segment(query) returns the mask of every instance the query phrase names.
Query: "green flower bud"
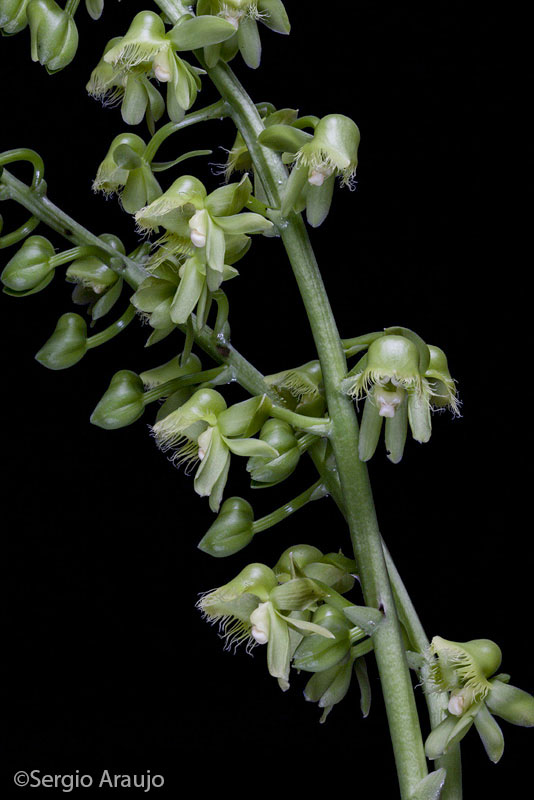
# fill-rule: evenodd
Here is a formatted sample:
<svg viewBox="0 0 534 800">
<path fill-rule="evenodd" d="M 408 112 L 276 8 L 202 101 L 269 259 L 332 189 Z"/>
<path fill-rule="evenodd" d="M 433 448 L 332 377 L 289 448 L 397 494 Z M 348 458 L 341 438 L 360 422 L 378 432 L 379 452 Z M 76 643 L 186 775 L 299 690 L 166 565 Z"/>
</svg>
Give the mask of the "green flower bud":
<svg viewBox="0 0 534 800">
<path fill-rule="evenodd" d="M 27 8 L 29 0 L 2 0 L 0 3 L 0 27 L 5 35 L 13 35 L 23 30 L 28 25 L 27 14 Z"/>
<path fill-rule="evenodd" d="M 161 366 L 142 372 L 139 376 L 146 389 L 151 389 L 174 379 L 187 375 L 201 371 L 202 367 L 200 359 L 194 354 L 190 354 L 185 363 L 183 363 L 181 354 L 176 356 Z"/>
<path fill-rule="evenodd" d="M 497 671 L 503 658 L 500 649 L 492 640 L 482 639 L 474 640 L 464 643 L 449 641 L 437 636 L 432 639 L 429 654 L 435 657 L 431 662 L 430 666 L 432 681 L 438 689 L 452 692 L 449 702 L 449 712 L 455 716 L 460 716 L 474 703 L 478 703 L 486 698 L 491 686 L 487 679 Z"/>
<path fill-rule="evenodd" d="M 90 16 L 94 20 L 98 20 L 101 16 L 103 12 L 104 6 L 104 0 L 85 0 L 87 10 Z"/>
<path fill-rule="evenodd" d="M 312 672 L 319 672 L 334 666 L 347 656 L 351 647 L 350 624 L 341 612 L 331 606 L 323 605 L 313 614 L 313 622 L 328 630 L 334 635 L 333 639 L 315 634 L 305 637 L 298 647 L 294 655 L 293 666 L 297 669 Z"/>
<path fill-rule="evenodd" d="M 233 554 L 241 550 L 251 542 L 254 534 L 253 530 L 254 514 L 251 505 L 241 497 L 233 497 L 227 499 L 222 505 L 218 516 L 198 545 L 199 549 L 215 557 L 225 557 Z"/>
<path fill-rule="evenodd" d="M 38 61 L 45 66 L 50 73 L 59 71 L 69 64 L 74 58 L 78 45 L 78 31 L 71 14 L 62 9 L 54 0 L 30 0 L 27 9 L 27 14 L 31 37 L 31 57 L 34 62 Z"/>
<path fill-rule="evenodd" d="M 52 335 L 35 356 L 36 360 L 44 366 L 50 369 L 57 370 L 64 369 L 74 365 L 84 356 L 87 349 L 87 327 L 83 318 L 76 313 L 66 313 L 61 316 Z"/>
<path fill-rule="evenodd" d="M 273 569 L 280 583 L 287 581 L 296 576 L 296 569 L 301 571 L 305 568 L 307 564 L 318 561 L 322 558 L 323 554 L 318 548 L 310 545 L 303 544 L 293 546 L 286 549 L 282 554 Z"/>
<path fill-rule="evenodd" d="M 131 424 L 141 417 L 144 411 L 143 397 L 144 393 L 143 383 L 137 374 L 128 370 L 121 370 L 114 375 L 108 388 L 94 410 L 90 419 L 91 423 L 106 430 L 114 430 Z"/>
<path fill-rule="evenodd" d="M 252 436 L 259 431 L 269 414 L 273 405 L 267 395 L 263 395 L 235 404 L 220 414 L 218 421 L 218 425 L 221 432 L 224 436 L 235 437 L 248 437 Z M 272 445 L 276 450 L 276 445 Z"/>
<path fill-rule="evenodd" d="M 48 261 L 56 254 L 53 245 L 44 237 L 36 235 L 27 238 L 22 246 L 6 265 L 0 277 L 3 284 L 13 291 L 24 292 L 34 289 L 44 282 L 53 270 Z"/>
<path fill-rule="evenodd" d="M 249 471 L 254 482 L 271 486 L 283 481 L 293 473 L 300 459 L 301 453 L 298 447 L 298 441 L 292 427 L 286 422 L 275 419 L 270 419 L 261 428 L 260 439 L 275 448 L 280 455 L 275 458 L 261 457 L 257 456 L 250 459 L 247 465 L 247 471 Z"/>
<path fill-rule="evenodd" d="M 307 701 L 316 702 L 320 708 L 324 709 L 319 723 L 324 723 L 333 706 L 341 701 L 346 695 L 350 686 L 353 666 L 351 658 L 347 655 L 341 662 L 323 671 L 314 673 L 306 685 L 304 692 L 304 696 Z"/>
<path fill-rule="evenodd" d="M 515 725 L 530 727 L 534 727 L 534 697 L 526 692 L 514 686 L 510 686 L 498 679 L 490 680 L 490 688 L 486 700 L 486 704 L 489 710 L 503 719 Z"/>
</svg>

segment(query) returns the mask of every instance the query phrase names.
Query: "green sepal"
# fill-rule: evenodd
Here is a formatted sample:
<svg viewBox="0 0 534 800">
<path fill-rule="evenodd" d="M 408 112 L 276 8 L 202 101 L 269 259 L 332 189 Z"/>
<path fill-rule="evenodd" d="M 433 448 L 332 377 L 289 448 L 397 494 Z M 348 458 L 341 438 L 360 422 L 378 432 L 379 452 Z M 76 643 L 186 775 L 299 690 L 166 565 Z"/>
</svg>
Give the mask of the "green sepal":
<svg viewBox="0 0 534 800">
<path fill-rule="evenodd" d="M 385 442 L 388 459 L 394 464 L 399 463 L 402 459 L 407 436 L 408 422 L 408 407 L 406 396 L 396 410 L 394 417 L 385 419 Z"/>
<path fill-rule="evenodd" d="M 253 529 L 254 513 L 250 504 L 241 497 L 233 497 L 227 499 L 222 505 L 218 516 L 199 543 L 198 548 L 214 557 L 226 557 L 240 551 L 250 543 L 254 535 Z"/>
<path fill-rule="evenodd" d="M 13 35 L 23 30 L 28 25 L 27 14 L 27 7 L 29 0 L 3 0 L 0 6 L 0 27 L 2 35 L 9 36 Z"/>
<path fill-rule="evenodd" d="M 219 428 L 222 434 L 227 437 L 250 437 L 257 433 L 262 427 L 268 417 L 273 404 L 266 395 L 261 395 L 233 405 L 220 415 L 218 421 Z"/>
<path fill-rule="evenodd" d="M 409 393 L 407 402 L 408 408 L 408 419 L 412 433 L 413 438 L 420 443 L 427 443 L 430 439 L 432 430 L 431 425 L 431 409 L 428 400 L 423 394 L 416 391 Z"/>
<path fill-rule="evenodd" d="M 441 768 L 432 772 L 420 781 L 410 797 L 410 800 L 439 800 L 446 780 L 446 770 Z"/>
<path fill-rule="evenodd" d="M 237 32 L 237 39 L 239 50 L 245 62 L 250 68 L 254 69 L 258 68 L 261 62 L 261 51 L 262 53 L 261 41 L 256 20 L 249 16 L 241 18 Z"/>
<path fill-rule="evenodd" d="M 246 175 L 237 183 L 228 184 L 215 190 L 209 194 L 206 200 L 206 208 L 213 217 L 225 216 L 237 214 L 245 207 L 252 193 L 252 185 L 248 176 Z"/>
<path fill-rule="evenodd" d="M 113 159 L 119 168 L 129 171 L 141 168 L 144 162 L 142 158 L 130 145 L 123 143 L 116 147 L 113 152 Z"/>
<path fill-rule="evenodd" d="M 209 496 L 209 502 L 211 510 L 218 511 L 227 477 L 230 463 L 230 452 L 223 438 L 216 427 L 212 427 L 209 444 L 203 459 L 195 474 L 194 485 L 195 491 L 201 496 Z"/>
<path fill-rule="evenodd" d="M 333 706 L 343 700 L 347 693 L 350 685 L 352 674 L 352 662 L 347 656 L 344 661 L 339 664 L 312 675 L 304 690 L 304 696 L 307 701 L 313 702 L 317 702 L 320 708 L 325 709 L 319 722 L 324 723 Z"/>
<path fill-rule="evenodd" d="M 379 413 L 379 409 L 369 396 L 365 399 L 360 428 L 358 450 L 360 460 L 366 462 L 372 458 L 376 450 L 379 441 L 383 423 L 383 418 Z"/>
<path fill-rule="evenodd" d="M 486 698 L 486 703 L 490 711 L 510 723 L 525 727 L 530 727 L 534 726 L 534 697 L 526 692 L 516 687 L 508 685 L 500 680 L 490 680 L 491 688 Z"/>
<path fill-rule="evenodd" d="M 308 170 L 306 166 L 296 163 L 293 167 L 287 182 L 284 195 L 282 200 L 281 211 L 282 215 L 286 217 L 292 209 L 296 207 L 302 191 L 306 185 L 307 181 Z"/>
<path fill-rule="evenodd" d="M 86 9 L 90 17 L 94 20 L 98 20 L 101 16 L 103 12 L 104 6 L 104 0 L 85 0 Z"/>
<path fill-rule="evenodd" d="M 54 370 L 60 370 L 72 366 L 82 359 L 87 350 L 87 326 L 84 320 L 80 315 L 73 313 L 66 313 L 61 316 L 52 335 L 38 352 L 35 357 L 37 361 L 47 368 Z"/>
<path fill-rule="evenodd" d="M 371 686 L 368 674 L 366 662 L 364 657 L 354 659 L 354 670 L 358 683 L 360 691 L 360 707 L 362 715 L 365 719 L 369 715 L 371 704 Z"/>
<path fill-rule="evenodd" d="M 313 135 L 292 126 L 283 124 L 275 124 L 267 127 L 258 135 L 258 142 L 262 145 L 276 151 L 281 152 L 295 153 L 305 144 L 309 142 L 313 139 Z"/>
<path fill-rule="evenodd" d="M 482 704 L 479 711 L 474 720 L 475 725 L 489 759 L 494 763 L 498 763 L 502 756 L 504 751 L 504 738 L 501 730 L 498 724 L 487 708 L 485 704 Z"/>
<path fill-rule="evenodd" d="M 261 15 L 261 22 L 267 27 L 275 32 L 286 35 L 290 33 L 291 26 L 284 6 L 281 0 L 259 0 L 258 5 L 258 10 Z"/>
<path fill-rule="evenodd" d="M 92 307 L 91 312 L 92 321 L 95 322 L 107 314 L 119 299 L 121 295 L 124 283 L 123 278 L 119 278 L 111 288 L 106 291 L 104 295 L 97 300 Z"/>
<path fill-rule="evenodd" d="M 325 220 L 329 213 L 332 201 L 335 184 L 335 175 L 333 174 L 326 178 L 321 186 L 308 185 L 306 195 L 306 217 L 309 225 L 315 228 L 319 227 Z"/>
<path fill-rule="evenodd" d="M 223 18 L 210 15 L 206 15 L 179 21 L 167 34 L 167 38 L 177 51 L 189 51 L 221 43 L 235 34 L 235 27 Z"/>
<path fill-rule="evenodd" d="M 277 457 L 277 451 L 266 443 L 258 439 L 250 438 L 229 438 L 223 437 L 226 444 L 229 450 L 236 455 L 245 457 L 260 456 Z"/>
<path fill-rule="evenodd" d="M 309 609 L 325 596 L 325 591 L 321 588 L 312 580 L 308 578 L 294 578 L 274 588 L 270 595 L 270 600 L 279 611 L 291 611 L 296 610 L 301 611 Z"/>
<path fill-rule="evenodd" d="M 357 606 L 353 605 L 344 609 L 345 616 L 355 625 L 361 628 L 367 635 L 371 636 L 375 633 L 378 626 L 383 622 L 384 618 L 383 614 L 377 609 L 365 606 Z"/>
<path fill-rule="evenodd" d="M 273 223 L 261 215 L 253 212 L 243 212 L 238 214 L 227 216 L 220 216 L 216 218 L 217 225 L 223 230 L 225 234 L 237 235 L 242 234 L 262 233 L 267 232 L 273 229 Z"/>
<path fill-rule="evenodd" d="M 113 376 L 108 388 L 95 408 L 90 418 L 91 423 L 106 430 L 112 430 L 124 427 L 133 423 L 143 415 L 144 409 L 143 399 L 144 389 L 143 382 L 135 372 L 127 370 L 121 370 Z"/>
<path fill-rule="evenodd" d="M 205 275 L 202 273 L 203 267 L 201 260 L 195 256 L 186 260 L 181 270 L 181 280 L 173 298 L 170 310 L 170 316 L 173 323 L 178 324 L 185 324 L 189 318 L 198 302 L 205 284 Z"/>
</svg>

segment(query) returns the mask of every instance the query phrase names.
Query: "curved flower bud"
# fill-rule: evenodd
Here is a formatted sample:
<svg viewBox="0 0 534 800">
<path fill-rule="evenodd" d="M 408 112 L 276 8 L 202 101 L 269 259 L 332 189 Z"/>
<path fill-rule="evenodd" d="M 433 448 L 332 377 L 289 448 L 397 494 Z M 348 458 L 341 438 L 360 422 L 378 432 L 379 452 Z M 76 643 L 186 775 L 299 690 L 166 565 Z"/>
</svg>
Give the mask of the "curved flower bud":
<svg viewBox="0 0 534 800">
<path fill-rule="evenodd" d="M 46 286 L 50 275 L 54 268 L 50 263 L 55 254 L 54 246 L 44 237 L 35 235 L 27 238 L 21 247 L 9 261 L 2 272 L 0 279 L 5 286 L 16 292 L 26 292 Z"/>
<path fill-rule="evenodd" d="M 274 419 L 268 419 L 260 431 L 260 440 L 270 444 L 279 454 L 276 458 L 256 456 L 250 458 L 247 464 L 247 470 L 251 475 L 252 481 L 269 486 L 274 485 L 284 480 L 292 474 L 296 468 L 301 456 L 301 452 L 298 446 L 298 440 L 292 427 L 285 421 Z"/>
<path fill-rule="evenodd" d="M 38 61 L 51 73 L 61 70 L 73 60 L 78 46 L 78 31 L 72 15 L 63 9 L 53 0 L 30 0 L 27 9 L 27 15 L 31 37 L 31 57 L 34 62 Z"/>
<path fill-rule="evenodd" d="M 285 582 L 295 577 L 299 574 L 303 574 L 302 571 L 307 564 L 317 561 L 323 556 L 322 552 L 317 548 L 310 545 L 303 544 L 293 546 L 286 549 L 282 554 L 273 569 L 280 583 Z"/>
<path fill-rule="evenodd" d="M 144 414 L 144 405 L 143 401 L 144 389 L 143 383 L 137 374 L 128 370 L 121 370 L 114 375 L 108 388 L 96 406 L 90 418 L 91 423 L 106 430 L 112 430 L 124 427 L 133 423 Z"/>
<path fill-rule="evenodd" d="M 37 361 L 47 368 L 54 370 L 64 369 L 74 365 L 85 355 L 87 348 L 87 326 L 84 320 L 80 315 L 73 313 L 66 313 L 61 316 L 52 335 L 38 352 L 35 357 Z"/>
<path fill-rule="evenodd" d="M 5 35 L 13 35 L 23 30 L 28 25 L 27 14 L 27 8 L 29 0 L 3 0 L 0 4 L 0 27 Z"/>
<path fill-rule="evenodd" d="M 240 551 L 250 543 L 254 535 L 253 527 L 254 513 L 250 504 L 241 497 L 233 497 L 227 499 L 222 505 L 217 518 L 208 530 L 198 545 L 199 549 L 215 557 L 226 557 Z"/>
<path fill-rule="evenodd" d="M 261 396 L 254 397 L 239 403 L 235 404 L 220 414 L 218 421 L 219 429 L 224 436 L 235 437 L 250 437 L 259 431 L 269 414 L 272 407 L 272 403 L 266 394 Z"/>
<path fill-rule="evenodd" d="M 157 387 L 167 382 L 180 377 L 201 371 L 202 367 L 201 361 L 196 355 L 191 353 L 183 364 L 181 354 L 176 356 L 161 366 L 142 372 L 139 376 L 145 388 L 150 389 Z"/>
<path fill-rule="evenodd" d="M 319 672 L 337 665 L 349 652 L 351 645 L 350 624 L 344 615 L 339 611 L 331 606 L 324 604 L 312 616 L 313 623 L 319 625 L 329 631 L 333 636 L 329 638 L 316 634 L 305 637 L 296 650 L 293 661 L 293 666 L 297 669 L 312 672 Z"/>
</svg>

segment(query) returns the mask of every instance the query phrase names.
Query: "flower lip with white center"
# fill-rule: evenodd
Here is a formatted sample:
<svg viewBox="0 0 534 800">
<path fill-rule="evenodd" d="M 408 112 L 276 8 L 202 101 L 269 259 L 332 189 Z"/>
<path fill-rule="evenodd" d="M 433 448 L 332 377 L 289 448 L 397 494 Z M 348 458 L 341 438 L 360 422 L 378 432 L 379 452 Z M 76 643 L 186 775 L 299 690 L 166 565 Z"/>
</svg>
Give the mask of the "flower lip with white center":
<svg viewBox="0 0 534 800">
<path fill-rule="evenodd" d="M 212 438 L 213 429 L 214 428 L 210 427 L 202 433 L 198 438 L 198 458 L 201 462 L 206 455 L 208 449 Z"/>
<path fill-rule="evenodd" d="M 375 399 L 379 407 L 379 416 L 389 418 L 394 418 L 397 407 L 401 404 L 403 398 L 400 390 L 398 388 L 396 392 L 388 391 L 377 387 L 375 391 Z"/>
<path fill-rule="evenodd" d="M 255 640 L 259 644 L 266 644 L 268 641 L 268 636 L 267 632 L 262 630 L 254 625 L 251 630 L 251 635 Z"/>
<path fill-rule="evenodd" d="M 192 229 L 190 235 L 191 241 L 195 247 L 201 248 L 206 246 L 206 235 L 197 229 Z"/>
<path fill-rule="evenodd" d="M 310 185 L 317 186 L 322 186 L 326 178 L 330 177 L 332 173 L 331 169 L 327 167 L 314 167 L 310 172 L 308 177 L 308 181 Z"/>
<path fill-rule="evenodd" d="M 156 79 L 161 82 L 168 82 L 171 80 L 172 74 L 168 51 L 164 50 L 154 57 L 152 64 L 152 66 Z"/>
</svg>

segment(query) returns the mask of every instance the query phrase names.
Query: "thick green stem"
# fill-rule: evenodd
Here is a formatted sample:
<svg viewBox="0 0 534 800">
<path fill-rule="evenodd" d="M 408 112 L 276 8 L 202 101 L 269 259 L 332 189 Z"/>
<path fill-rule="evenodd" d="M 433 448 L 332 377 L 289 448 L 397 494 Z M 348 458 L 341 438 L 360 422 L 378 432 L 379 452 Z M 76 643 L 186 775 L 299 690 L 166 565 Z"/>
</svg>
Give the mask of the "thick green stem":
<svg viewBox="0 0 534 800">
<path fill-rule="evenodd" d="M 357 456 L 358 426 L 352 402 L 339 389 L 347 370 L 343 349 L 319 270 L 301 217 L 291 213 L 287 220 L 281 221 L 279 228 L 307 312 L 322 368 L 328 406 L 331 419 L 330 439 L 335 455 L 354 552 L 359 565 L 365 604 L 383 610 L 384 622 L 372 637 L 385 700 L 402 798 L 408 800 L 427 773 L 426 763 L 412 685 L 394 600 L 386 568 L 366 466 Z M 274 205 L 279 204 L 279 186 L 285 182 L 286 170 L 276 154 L 258 145 L 257 137 L 264 128 L 255 106 L 227 66 L 219 64 L 208 72 L 222 96 L 234 109 L 233 117 L 247 145 L 269 201 Z"/>
</svg>

